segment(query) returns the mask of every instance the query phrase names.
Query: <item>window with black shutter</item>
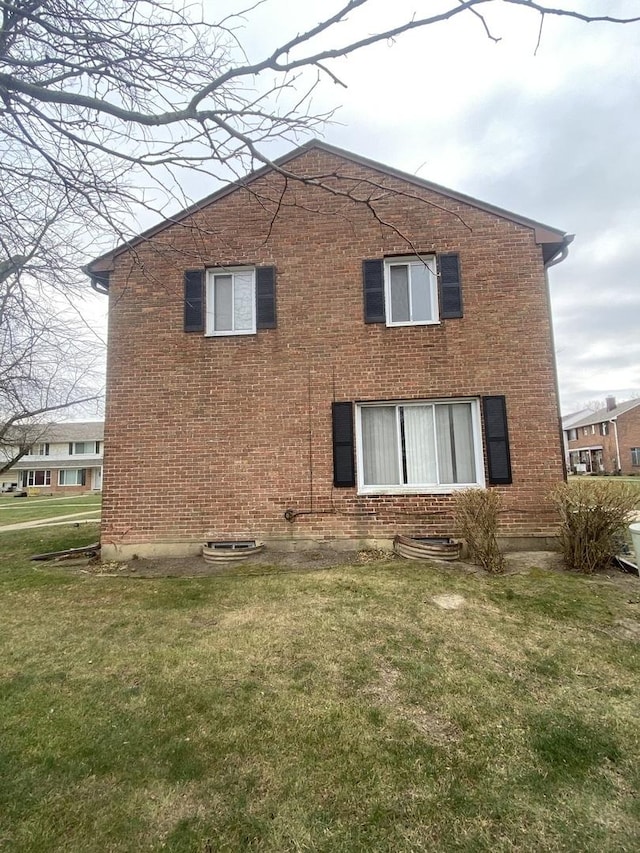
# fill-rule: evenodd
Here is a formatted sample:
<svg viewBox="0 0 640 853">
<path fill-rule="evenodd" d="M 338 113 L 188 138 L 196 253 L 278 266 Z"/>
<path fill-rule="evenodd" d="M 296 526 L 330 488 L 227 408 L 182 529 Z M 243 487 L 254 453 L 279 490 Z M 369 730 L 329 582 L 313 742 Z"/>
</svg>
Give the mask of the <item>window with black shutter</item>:
<svg viewBox="0 0 640 853">
<path fill-rule="evenodd" d="M 506 408 L 506 397 L 501 395 L 483 397 L 482 401 L 486 450 L 487 454 L 489 483 L 495 485 L 512 484 L 512 476 Z"/>
<path fill-rule="evenodd" d="M 275 267 L 258 267 L 256 270 L 256 323 L 257 329 L 267 329 L 276 328 L 276 302 L 275 279 Z"/>
<path fill-rule="evenodd" d="M 449 253 L 436 256 L 431 254 L 405 256 L 363 261 L 363 281 L 364 313 L 365 323 L 384 323 L 388 326 L 428 325 L 437 324 L 443 319 L 462 318 L 463 312 L 459 254 Z"/>
<path fill-rule="evenodd" d="M 187 270 L 184 275 L 184 332 L 203 332 L 208 336 L 250 335 L 261 329 L 274 329 L 277 324 L 276 301 L 276 282 L 275 267 L 256 267 L 240 266 L 200 270 Z"/>
<path fill-rule="evenodd" d="M 202 332 L 204 329 L 204 270 L 187 270 L 184 274 L 184 332 Z"/>
<path fill-rule="evenodd" d="M 384 262 L 381 258 L 377 260 L 363 260 L 363 278 L 364 312 L 365 323 L 384 323 L 386 319 L 385 304 Z"/>
<path fill-rule="evenodd" d="M 458 253 L 438 254 L 440 305 L 440 315 L 441 319 L 461 318 L 463 314 L 462 294 L 460 276 L 460 262 Z"/>
<path fill-rule="evenodd" d="M 350 487 L 355 485 L 354 444 L 353 407 L 352 402 L 338 402 L 332 404 L 333 459 L 334 463 L 334 486 L 339 487 Z"/>
</svg>

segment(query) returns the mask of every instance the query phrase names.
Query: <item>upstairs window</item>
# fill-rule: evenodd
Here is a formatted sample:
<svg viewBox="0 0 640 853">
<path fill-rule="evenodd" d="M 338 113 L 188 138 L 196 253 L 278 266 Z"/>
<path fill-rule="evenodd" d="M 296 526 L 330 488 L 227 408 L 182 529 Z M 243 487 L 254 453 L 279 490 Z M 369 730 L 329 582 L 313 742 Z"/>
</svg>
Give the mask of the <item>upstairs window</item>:
<svg viewBox="0 0 640 853">
<path fill-rule="evenodd" d="M 49 443 L 39 443 L 29 448 L 26 455 L 48 456 L 50 452 L 50 447 Z"/>
<path fill-rule="evenodd" d="M 436 255 L 431 254 L 363 260 L 363 279 L 364 319 L 367 324 L 381 323 L 390 327 L 414 325 L 436 325 L 444 319 L 463 318 L 463 306 L 459 256 L 456 252 Z"/>
<path fill-rule="evenodd" d="M 439 322 L 438 311 L 436 261 L 434 255 L 421 259 L 416 257 L 396 258 L 386 259 L 384 270 L 386 303 L 388 307 L 387 326 L 408 325 L 421 325 Z"/>
<path fill-rule="evenodd" d="M 256 312 L 255 269 L 250 267 L 242 267 L 231 269 L 216 269 L 207 271 L 206 298 L 206 335 L 229 335 L 252 334 L 256 333 Z"/>
<path fill-rule="evenodd" d="M 568 432 L 568 440 L 576 440 L 578 437 L 578 433 L 577 429 L 570 429 Z"/>
<path fill-rule="evenodd" d="M 640 467 L 640 447 L 631 448 L 631 455 L 632 465 L 635 467 Z"/>
<path fill-rule="evenodd" d="M 90 441 L 86 442 L 69 442 L 69 455 L 95 454 L 99 453 L 100 442 Z"/>
<path fill-rule="evenodd" d="M 607 422 L 603 422 L 599 425 L 600 429 L 600 435 L 605 436 L 609 435 L 609 423 Z"/>
</svg>

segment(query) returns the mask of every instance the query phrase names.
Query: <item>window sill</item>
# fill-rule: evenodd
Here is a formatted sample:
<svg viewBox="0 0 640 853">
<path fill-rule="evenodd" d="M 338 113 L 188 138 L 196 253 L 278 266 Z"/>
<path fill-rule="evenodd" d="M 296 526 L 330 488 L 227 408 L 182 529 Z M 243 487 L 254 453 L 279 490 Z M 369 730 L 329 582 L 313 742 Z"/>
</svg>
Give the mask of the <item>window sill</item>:
<svg viewBox="0 0 640 853">
<path fill-rule="evenodd" d="M 246 331 L 231 331 L 209 332 L 205 332 L 204 337 L 220 337 L 243 336 L 249 336 L 256 335 L 256 330 L 248 330 Z"/>
<path fill-rule="evenodd" d="M 386 325 L 387 328 L 397 328 L 417 326 L 440 326 L 442 322 L 438 319 L 434 320 L 413 322 L 412 321 L 404 322 L 387 322 Z"/>
<path fill-rule="evenodd" d="M 418 487 L 403 486 L 377 487 L 359 487 L 357 492 L 358 496 L 382 496 L 405 495 L 430 495 L 451 494 L 463 490 L 484 488 L 483 484 L 475 483 L 470 484 L 450 484 L 438 486 L 438 485 Z"/>
</svg>

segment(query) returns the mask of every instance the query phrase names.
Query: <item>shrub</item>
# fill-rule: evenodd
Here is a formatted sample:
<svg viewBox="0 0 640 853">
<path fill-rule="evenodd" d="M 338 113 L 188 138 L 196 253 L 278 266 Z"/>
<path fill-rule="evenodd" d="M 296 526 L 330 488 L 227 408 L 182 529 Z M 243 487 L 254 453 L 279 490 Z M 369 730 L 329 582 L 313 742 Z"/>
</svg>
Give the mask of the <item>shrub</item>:
<svg viewBox="0 0 640 853">
<path fill-rule="evenodd" d="M 552 492 L 551 498 L 558 509 L 561 518 L 560 541 L 564 562 L 568 568 L 586 573 L 591 573 L 607 566 L 618 549 L 617 545 L 626 532 L 626 527 L 638 499 L 637 489 L 627 483 L 607 481 L 580 481 L 562 484 Z"/>
<path fill-rule="evenodd" d="M 504 571 L 505 561 L 497 543 L 498 517 L 501 504 L 500 494 L 496 490 L 480 489 L 468 489 L 457 493 L 455 500 L 457 525 L 461 536 L 466 540 L 470 559 L 475 563 L 491 573 L 500 573 Z"/>
</svg>

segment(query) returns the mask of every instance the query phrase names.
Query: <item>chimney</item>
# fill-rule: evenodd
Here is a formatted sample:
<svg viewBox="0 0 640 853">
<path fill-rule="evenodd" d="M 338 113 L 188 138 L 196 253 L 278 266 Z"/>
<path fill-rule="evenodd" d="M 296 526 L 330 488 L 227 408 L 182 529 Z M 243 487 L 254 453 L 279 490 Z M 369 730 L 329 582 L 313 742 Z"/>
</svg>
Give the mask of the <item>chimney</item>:
<svg viewBox="0 0 640 853">
<path fill-rule="evenodd" d="M 607 396 L 606 399 L 606 407 L 607 411 L 611 411 L 616 408 L 616 398 L 613 396 Z"/>
</svg>

